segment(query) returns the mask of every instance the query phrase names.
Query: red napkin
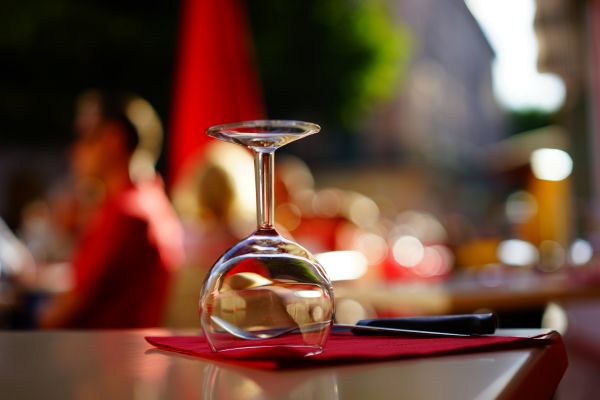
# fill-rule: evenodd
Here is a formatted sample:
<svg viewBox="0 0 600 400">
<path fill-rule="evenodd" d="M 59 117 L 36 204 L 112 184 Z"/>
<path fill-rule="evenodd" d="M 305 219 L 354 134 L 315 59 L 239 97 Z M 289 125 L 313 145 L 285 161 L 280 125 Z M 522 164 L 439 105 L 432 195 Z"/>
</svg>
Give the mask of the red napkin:
<svg viewBox="0 0 600 400">
<path fill-rule="evenodd" d="M 469 337 L 425 338 L 381 336 L 355 336 L 350 333 L 336 333 L 331 335 L 323 353 L 310 357 L 298 357 L 292 353 L 272 348 L 263 348 L 251 350 L 229 351 L 217 354 L 211 351 L 204 337 L 198 336 L 147 337 L 146 340 L 157 348 L 211 360 L 249 367 L 270 370 L 323 366 L 421 357 L 487 351 L 501 350 L 548 345 L 556 340 L 560 341 L 560 335 L 554 332 L 548 334 L 530 337 L 484 336 Z"/>
</svg>

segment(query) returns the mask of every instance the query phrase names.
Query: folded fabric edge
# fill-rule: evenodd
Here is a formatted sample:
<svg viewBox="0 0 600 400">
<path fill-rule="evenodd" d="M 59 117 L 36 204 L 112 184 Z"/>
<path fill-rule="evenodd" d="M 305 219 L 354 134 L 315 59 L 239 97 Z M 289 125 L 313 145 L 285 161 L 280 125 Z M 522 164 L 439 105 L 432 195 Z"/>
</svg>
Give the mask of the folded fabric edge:
<svg viewBox="0 0 600 400">
<path fill-rule="evenodd" d="M 178 337 L 180 338 L 185 336 L 147 336 L 143 338 L 156 349 L 172 352 L 189 356 L 195 359 L 205 360 L 217 362 L 227 365 L 232 365 L 255 368 L 266 370 L 277 370 L 281 368 L 277 362 L 268 360 L 252 360 L 246 359 L 242 360 L 238 360 L 216 356 L 211 357 L 209 356 L 200 356 L 196 353 L 194 351 L 182 349 L 164 344 L 156 342 L 156 339 L 161 339 Z M 187 337 L 194 338 L 198 336 L 187 336 Z"/>
<path fill-rule="evenodd" d="M 226 358 L 219 356 L 200 355 L 192 350 L 183 349 L 165 344 L 156 340 L 171 338 L 187 338 L 191 339 L 198 338 L 198 336 L 148 336 L 144 339 L 150 344 L 158 349 L 182 354 L 196 358 L 218 362 L 227 365 L 233 365 L 268 370 L 282 370 L 299 369 L 311 367 L 322 367 L 362 363 L 370 363 L 443 356 L 518 349 L 530 347 L 539 347 L 550 344 L 556 340 L 560 340 L 560 336 L 555 330 L 546 333 L 530 337 L 500 336 L 493 336 L 497 338 L 516 339 L 512 342 L 483 344 L 475 347 L 444 350 L 430 354 L 410 354 L 402 357 L 392 353 L 389 357 L 381 357 L 375 358 L 358 356 L 342 357 L 334 359 L 316 359 L 312 358 L 300 359 L 281 359 L 277 360 L 261 359 L 242 359 Z"/>
</svg>

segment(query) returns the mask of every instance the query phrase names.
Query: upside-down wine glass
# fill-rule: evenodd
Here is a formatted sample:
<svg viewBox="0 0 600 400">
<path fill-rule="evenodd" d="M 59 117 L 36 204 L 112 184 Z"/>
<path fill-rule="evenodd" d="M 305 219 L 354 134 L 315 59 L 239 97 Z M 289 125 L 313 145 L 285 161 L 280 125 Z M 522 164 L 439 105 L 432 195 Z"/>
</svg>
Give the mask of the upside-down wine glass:
<svg viewBox="0 0 600 400">
<path fill-rule="evenodd" d="M 308 251 L 296 243 L 281 236 L 274 228 L 274 203 L 273 186 L 275 150 L 284 145 L 320 131 L 320 126 L 309 122 L 277 120 L 264 120 L 243 122 L 214 126 L 208 129 L 207 134 L 218 139 L 243 145 L 252 151 L 254 158 L 258 225 L 256 231 L 235 245 L 219 258 L 210 271 L 203 285 L 199 307 L 202 329 L 212 350 L 218 352 L 237 350 L 265 350 L 276 349 L 292 355 L 307 356 L 322 352 L 332 326 L 334 310 L 332 285 L 323 268 Z"/>
</svg>

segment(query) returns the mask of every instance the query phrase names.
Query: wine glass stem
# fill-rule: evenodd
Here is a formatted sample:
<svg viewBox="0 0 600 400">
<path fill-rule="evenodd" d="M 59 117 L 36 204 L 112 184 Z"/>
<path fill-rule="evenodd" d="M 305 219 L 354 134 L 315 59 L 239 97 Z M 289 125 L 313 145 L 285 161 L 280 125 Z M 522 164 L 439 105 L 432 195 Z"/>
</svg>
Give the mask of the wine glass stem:
<svg viewBox="0 0 600 400">
<path fill-rule="evenodd" d="M 256 186 L 257 218 L 258 230 L 273 229 L 274 217 L 274 194 L 273 190 L 274 182 L 274 152 L 260 152 L 254 151 L 255 176 Z"/>
</svg>

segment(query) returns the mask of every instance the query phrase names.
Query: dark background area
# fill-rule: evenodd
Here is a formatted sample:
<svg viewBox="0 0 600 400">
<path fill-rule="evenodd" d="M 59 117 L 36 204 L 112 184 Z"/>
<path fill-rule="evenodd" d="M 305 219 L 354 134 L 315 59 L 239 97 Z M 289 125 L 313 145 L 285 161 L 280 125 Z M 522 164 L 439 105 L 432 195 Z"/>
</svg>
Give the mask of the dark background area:
<svg viewBox="0 0 600 400">
<path fill-rule="evenodd" d="M 6 0 L 0 4 L 0 117 L 3 145 L 25 145 L 29 147 L 62 147 L 70 141 L 74 98 L 82 91 L 89 87 L 126 89 L 136 92 L 150 100 L 163 118 L 168 116 L 179 6 L 177 2 L 128 0 L 109 0 L 80 2 L 75 0 L 36 1 L 32 0 Z"/>
</svg>

